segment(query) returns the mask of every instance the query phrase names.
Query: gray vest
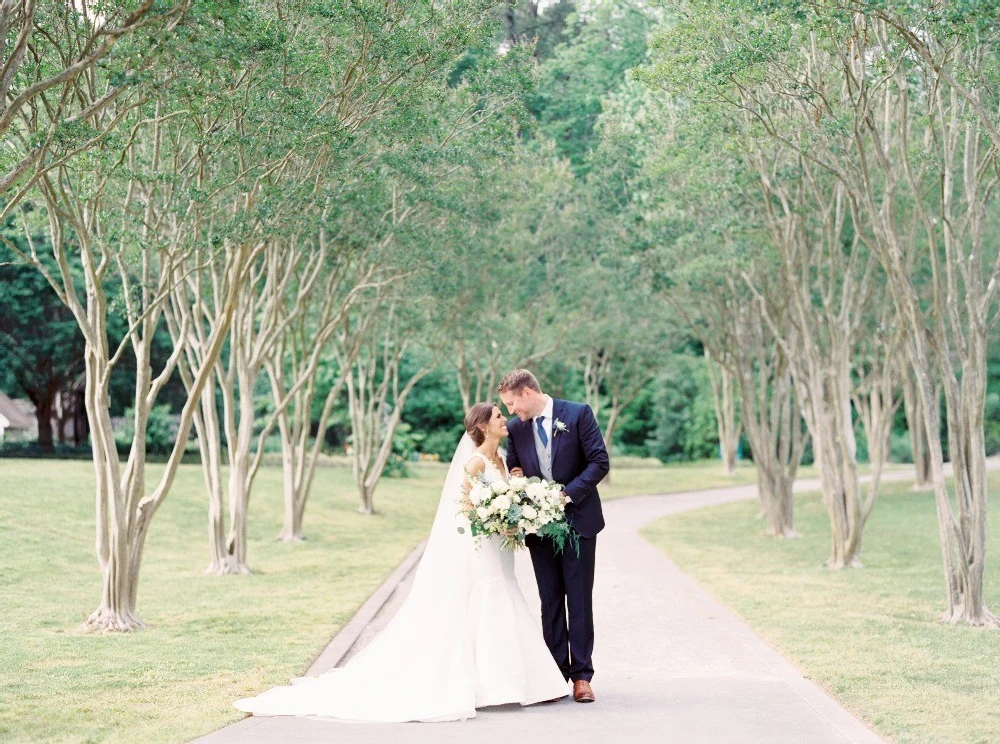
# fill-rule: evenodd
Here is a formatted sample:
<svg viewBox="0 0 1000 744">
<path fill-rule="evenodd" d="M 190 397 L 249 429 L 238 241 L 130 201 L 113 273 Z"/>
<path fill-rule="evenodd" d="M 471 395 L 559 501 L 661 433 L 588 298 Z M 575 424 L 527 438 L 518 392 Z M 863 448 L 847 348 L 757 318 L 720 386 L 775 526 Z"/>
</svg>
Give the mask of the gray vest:
<svg viewBox="0 0 1000 744">
<path fill-rule="evenodd" d="M 549 437 L 549 441 L 547 446 L 543 446 L 540 439 L 535 419 L 531 419 L 530 423 L 533 433 L 533 437 L 538 461 L 543 477 L 547 480 L 552 481 L 552 460 L 551 456 L 552 448 L 552 436 Z M 553 428 L 553 436 L 555 431 Z"/>
</svg>

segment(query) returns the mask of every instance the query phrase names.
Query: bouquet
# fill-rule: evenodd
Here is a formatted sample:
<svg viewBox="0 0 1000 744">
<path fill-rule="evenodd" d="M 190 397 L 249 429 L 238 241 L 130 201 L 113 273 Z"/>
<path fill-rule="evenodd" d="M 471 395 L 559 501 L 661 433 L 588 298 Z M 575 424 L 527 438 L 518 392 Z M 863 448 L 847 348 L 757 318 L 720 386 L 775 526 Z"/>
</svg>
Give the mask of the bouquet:
<svg viewBox="0 0 1000 744">
<path fill-rule="evenodd" d="M 562 485 L 537 478 L 511 477 L 509 482 L 498 480 L 489 483 L 481 476 L 469 476 L 471 487 L 461 513 L 468 519 L 472 537 L 498 535 L 502 537 L 501 549 L 518 550 L 525 548 L 525 537 L 531 533 L 554 541 L 557 554 L 564 550 L 567 542 L 579 553 L 579 537 L 565 519 L 565 499 Z M 459 532 L 464 532 L 464 528 L 459 526 Z"/>
</svg>

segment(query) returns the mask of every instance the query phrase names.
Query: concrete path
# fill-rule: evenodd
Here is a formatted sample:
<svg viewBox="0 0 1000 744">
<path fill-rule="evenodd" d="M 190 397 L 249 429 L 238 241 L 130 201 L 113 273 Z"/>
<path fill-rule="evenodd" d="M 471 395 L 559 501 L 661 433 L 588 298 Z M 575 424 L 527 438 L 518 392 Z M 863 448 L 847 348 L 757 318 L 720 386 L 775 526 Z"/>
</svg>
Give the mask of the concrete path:
<svg viewBox="0 0 1000 744">
<path fill-rule="evenodd" d="M 480 710 L 476 720 L 449 723 L 371 724 L 332 723 L 289 717 L 247 719 L 197 740 L 200 744 L 264 744 L 338 742 L 365 744 L 476 742 L 480 744 L 522 744 L 576 740 L 596 742 L 675 742 L 679 744 L 875 744 L 883 740 L 850 714 L 688 578 L 671 561 L 637 534 L 640 527 L 660 517 L 706 506 L 756 498 L 756 487 L 747 486 L 624 499 L 605 504 L 607 527 L 598 540 L 595 610 L 596 639 L 594 687 L 598 702 L 585 706 L 569 700 L 527 707 L 503 706 Z M 405 595 L 416 552 L 375 595 L 309 670 L 315 675 L 348 659 L 384 626 Z M 517 555 L 518 578 L 529 601 L 537 608 L 537 595 L 527 555 Z M 892 471 L 883 480 L 905 480 L 913 476 L 907 471 Z M 409 676 L 386 684 L 419 685 L 419 677 Z M 795 490 L 818 490 L 818 481 L 802 481 Z"/>
</svg>

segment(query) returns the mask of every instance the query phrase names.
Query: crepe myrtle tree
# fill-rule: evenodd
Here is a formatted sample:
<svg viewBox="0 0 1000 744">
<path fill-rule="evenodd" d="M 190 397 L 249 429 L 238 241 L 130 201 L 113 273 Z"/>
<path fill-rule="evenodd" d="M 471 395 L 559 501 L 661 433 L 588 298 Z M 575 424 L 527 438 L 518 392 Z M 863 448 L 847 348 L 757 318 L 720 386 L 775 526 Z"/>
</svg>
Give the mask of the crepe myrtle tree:
<svg viewBox="0 0 1000 744">
<path fill-rule="evenodd" d="M 374 513 L 374 494 L 392 453 L 394 435 L 401 419 L 404 406 L 415 385 L 434 368 L 434 358 L 424 351 L 415 349 L 415 341 L 419 338 L 421 326 L 412 324 L 413 307 L 407 307 L 396 298 L 384 298 L 378 307 L 368 311 L 378 315 L 367 331 L 365 340 L 347 376 L 348 410 L 351 432 L 350 436 L 352 468 L 359 496 L 358 512 L 368 515 Z"/>
<path fill-rule="evenodd" d="M 354 250 L 326 237 L 326 228 L 319 230 L 317 277 L 310 290 L 287 293 L 277 311 L 289 320 L 282 335 L 271 348 L 264 363 L 270 385 L 282 452 L 283 524 L 278 538 L 284 541 L 304 540 L 303 517 L 324 442 L 336 407 L 341 401 L 349 375 L 363 348 L 369 325 L 375 320 L 374 313 L 351 317 L 354 306 L 382 292 L 398 278 L 394 273 L 383 271 L 376 251 L 364 248 Z M 315 412 L 322 375 L 327 377 L 328 389 L 316 419 Z M 295 286 L 306 287 L 307 276 L 296 279 Z"/>
<path fill-rule="evenodd" d="M 3 41 L 3 55 L 0 64 L 0 139 L 6 144 L 0 152 L 0 194 L 5 194 L 0 219 L 6 219 L 49 169 L 71 162 L 75 156 L 94 148 L 119 127 L 120 117 L 102 115 L 112 108 L 123 109 L 123 99 L 132 97 L 147 73 L 157 65 L 177 26 L 183 21 L 189 5 L 187 0 L 163 3 L 146 0 L 116 3 L 65 2 L 61 0 L 10 0 L 0 4 L 0 37 Z"/>
<path fill-rule="evenodd" d="M 996 98 L 996 76 L 991 53 L 978 34 L 970 33 L 951 39 L 952 55 L 939 66 L 916 64 L 908 50 L 899 49 L 889 23 L 859 15 L 851 20 L 857 37 L 841 56 L 842 76 L 858 81 L 851 98 L 856 122 L 853 154 L 859 167 L 841 166 L 855 189 L 857 212 L 870 220 L 866 237 L 878 255 L 887 278 L 887 287 L 906 332 L 907 350 L 923 420 L 936 503 L 947 599 L 946 621 L 992 627 L 1000 624 L 986 605 L 984 591 L 988 489 L 986 477 L 984 426 L 987 345 L 997 319 L 1000 256 L 986 238 L 988 207 L 997 188 L 997 139 L 976 102 Z M 944 450 L 940 436 L 938 384 L 944 393 L 949 452 L 955 477 L 952 494 L 944 477 Z M 916 246 L 904 240 L 912 219 L 920 225 L 928 270 L 914 277 Z M 874 107 L 886 113 L 880 118 L 869 114 Z M 893 61 L 887 71 L 881 62 Z"/>
<path fill-rule="evenodd" d="M 85 622 L 88 628 L 99 631 L 130 631 L 144 626 L 135 609 L 144 544 L 153 515 L 166 498 L 180 463 L 200 392 L 211 379 L 213 364 L 221 351 L 236 302 L 235 294 L 225 293 L 219 296 L 224 309 L 217 327 L 210 332 L 204 364 L 193 370 L 192 393 L 181 411 L 178 433 L 163 472 L 149 488 L 146 481 L 146 424 L 160 392 L 173 373 L 184 347 L 178 346 L 159 370 L 152 367 L 151 347 L 177 267 L 188 254 L 175 246 L 137 251 L 126 242 L 108 240 L 106 205 L 97 202 L 101 189 L 74 190 L 72 175 L 62 169 L 45 174 L 39 183 L 45 202 L 49 230 L 46 243 L 56 269 L 50 270 L 34 244 L 22 256 L 42 273 L 75 318 L 85 341 L 85 399 L 95 475 L 96 550 L 102 577 L 101 601 Z M 136 362 L 132 423 L 135 435 L 125 462 L 120 463 L 111 420 L 109 385 L 112 374 L 130 346 Z M 119 306 L 123 308 L 129 330 L 117 348 L 109 342 L 109 319 Z M 238 248 L 227 266 L 231 284 L 239 284 L 246 254 Z M 108 280 L 113 276 L 122 293 L 120 303 L 108 295 Z M 83 287 L 71 266 L 73 257 L 80 262 Z"/>
</svg>

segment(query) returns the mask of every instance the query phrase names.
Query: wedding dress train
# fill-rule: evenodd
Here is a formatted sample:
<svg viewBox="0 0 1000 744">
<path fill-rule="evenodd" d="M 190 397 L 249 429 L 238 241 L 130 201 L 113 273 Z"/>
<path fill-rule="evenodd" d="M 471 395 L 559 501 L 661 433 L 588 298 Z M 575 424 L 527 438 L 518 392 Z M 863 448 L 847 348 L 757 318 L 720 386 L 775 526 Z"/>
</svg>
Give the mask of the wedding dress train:
<svg viewBox="0 0 1000 744">
<path fill-rule="evenodd" d="M 465 435 L 452 460 L 428 543 L 415 575 L 411 591 L 389 624 L 370 644 L 344 666 L 315 677 L 305 677 L 234 704 L 238 709 L 258 715 L 290 715 L 356 721 L 385 722 L 458 720 L 475 717 L 477 707 L 509 703 L 526 705 L 566 695 L 568 686 L 542 639 L 539 621 L 529 609 L 515 577 L 513 554 L 499 549 L 499 538 L 483 539 L 477 549 L 467 529 L 460 533 L 459 507 L 465 463 L 476 454 L 473 442 Z M 491 481 L 506 476 L 485 458 L 485 477 Z"/>
</svg>

